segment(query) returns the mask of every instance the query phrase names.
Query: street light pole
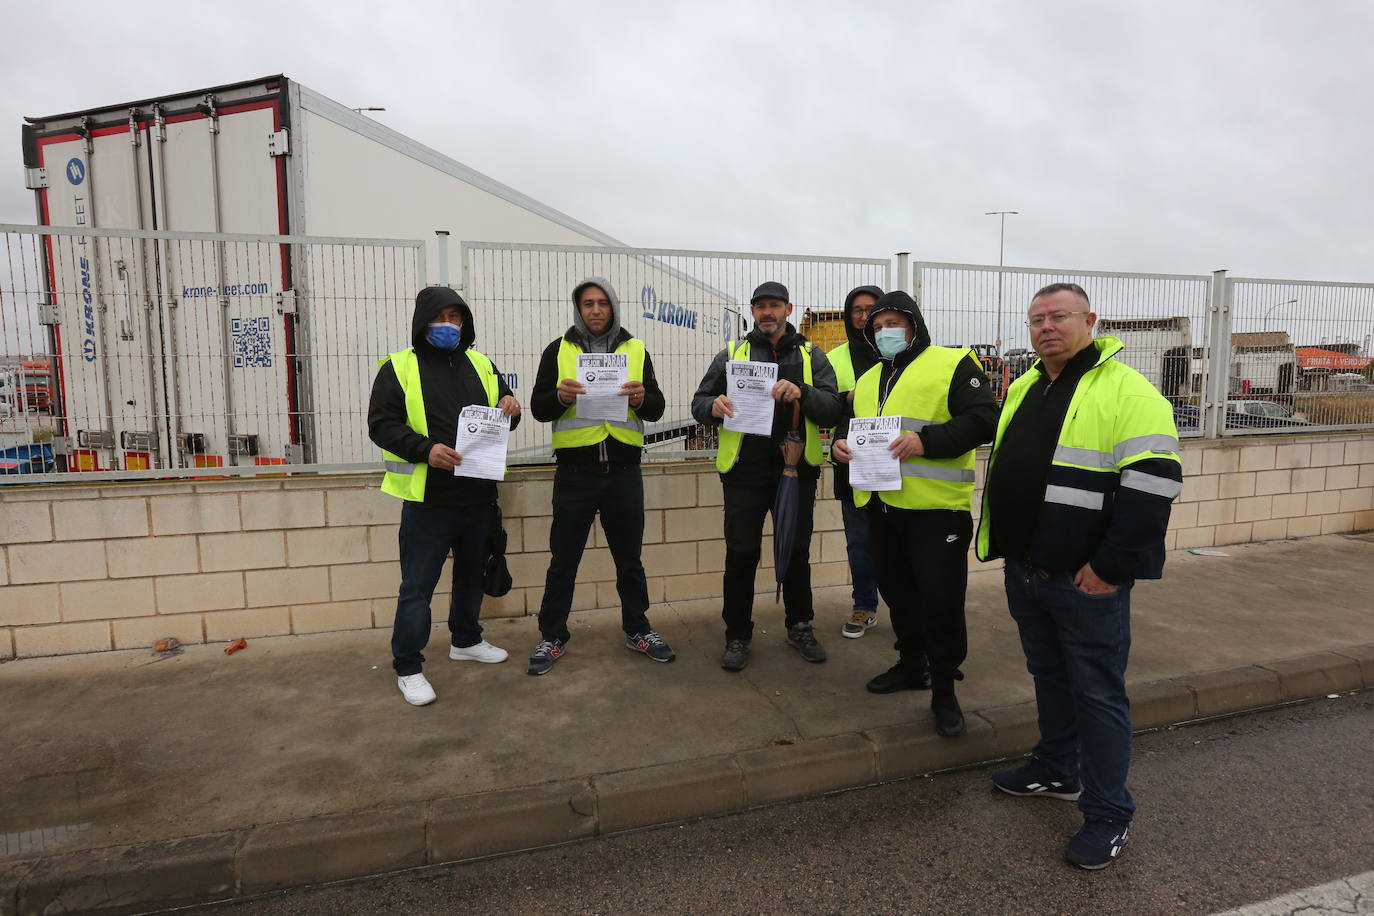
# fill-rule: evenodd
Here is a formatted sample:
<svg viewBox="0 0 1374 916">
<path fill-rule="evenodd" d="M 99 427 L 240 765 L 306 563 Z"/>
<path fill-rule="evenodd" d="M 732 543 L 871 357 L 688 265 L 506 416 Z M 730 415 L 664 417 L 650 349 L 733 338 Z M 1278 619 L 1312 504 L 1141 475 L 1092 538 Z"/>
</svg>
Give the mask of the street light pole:
<svg viewBox="0 0 1374 916">
<path fill-rule="evenodd" d="M 1267 323 L 1269 317 L 1273 310 L 1282 306 L 1296 303 L 1300 300 L 1296 298 L 1276 303 L 1268 307 L 1262 321 L 1262 325 Z"/>
<path fill-rule="evenodd" d="M 999 257 L 998 290 L 996 320 L 996 335 L 995 344 L 998 356 L 1002 356 L 1002 332 L 1004 247 L 1005 233 L 1005 215 L 1019 215 L 1019 211 L 1001 210 L 1003 211 L 987 211 L 984 215 L 999 215 Z"/>
</svg>

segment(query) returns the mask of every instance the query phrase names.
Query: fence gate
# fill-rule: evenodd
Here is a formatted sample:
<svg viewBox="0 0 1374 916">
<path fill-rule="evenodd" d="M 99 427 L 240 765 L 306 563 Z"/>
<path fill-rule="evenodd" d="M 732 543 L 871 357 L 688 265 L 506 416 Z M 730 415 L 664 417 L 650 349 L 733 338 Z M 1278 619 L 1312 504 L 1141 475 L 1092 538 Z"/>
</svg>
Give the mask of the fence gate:
<svg viewBox="0 0 1374 916">
<path fill-rule="evenodd" d="M 77 471 L 103 478 L 184 476 L 212 473 L 254 473 L 250 469 L 290 464 L 330 467 L 375 464 L 375 450 L 366 437 L 364 413 L 377 358 L 408 341 L 413 299 L 424 277 L 423 242 L 0 225 L 0 382 L 5 404 L 0 420 L 0 469 L 25 473 Z"/>
<path fill-rule="evenodd" d="M 700 432 L 690 413 L 691 397 L 712 358 L 730 339 L 737 339 L 750 328 L 749 298 L 756 285 L 772 279 L 786 284 L 795 307 L 791 322 L 827 350 L 826 334 L 845 339 L 838 315 L 846 294 L 857 285 L 889 286 L 890 260 L 661 249 L 464 242 L 461 249 L 461 291 L 475 313 L 477 347 L 492 358 L 522 402 L 527 404 L 541 353 L 548 344 L 564 334 L 573 319 L 572 289 L 585 277 L 601 277 L 616 287 L 622 324 L 645 343 L 668 404 L 662 421 L 648 425 L 649 457 L 664 458 L 715 446 Z M 547 462 L 551 457 L 549 427 L 526 420 L 512 436 L 511 463 Z"/>
</svg>

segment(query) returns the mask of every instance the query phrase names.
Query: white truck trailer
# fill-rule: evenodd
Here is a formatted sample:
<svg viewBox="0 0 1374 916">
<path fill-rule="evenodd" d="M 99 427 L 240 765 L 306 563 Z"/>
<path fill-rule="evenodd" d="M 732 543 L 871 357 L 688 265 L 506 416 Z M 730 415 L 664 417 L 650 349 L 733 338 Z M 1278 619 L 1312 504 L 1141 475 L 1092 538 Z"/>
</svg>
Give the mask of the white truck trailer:
<svg viewBox="0 0 1374 916">
<path fill-rule="evenodd" d="M 52 410 L 60 447 L 80 469 L 133 469 L 289 463 L 350 463 L 375 459 L 362 416 L 377 358 L 409 344 L 411 304 L 419 286 L 440 280 L 439 229 L 455 240 L 493 240 L 561 246 L 618 246 L 617 240 L 280 75 L 228 85 L 26 120 L 22 134 L 27 183 L 35 192 L 39 224 L 77 231 L 42 238 L 43 301 L 38 308 L 60 393 Z M 624 319 L 656 354 L 667 350 L 700 367 L 738 328 L 737 290 L 722 294 L 648 258 L 631 258 L 626 276 L 608 275 L 624 297 Z M 526 278 L 501 302 L 466 294 L 475 312 L 479 347 L 495 359 L 520 397 L 527 401 L 539 352 L 570 321 L 569 291 L 580 263 L 563 258 L 561 269 Z M 195 238 L 204 233 L 331 238 L 329 244 Z M 526 453 L 546 449 L 548 430 L 530 421 L 517 442 Z M 688 421 L 689 390 L 671 389 L 666 424 Z M 144 230 L 189 234 L 183 237 L 139 237 Z M 408 245 L 386 244 L 386 239 L 424 241 Z M 663 312 L 670 295 L 679 313 Z"/>
<path fill-rule="evenodd" d="M 1100 319 L 1096 330 L 1099 335 L 1118 337 L 1123 343 L 1123 349 L 1118 359 L 1139 371 L 1167 397 L 1177 399 L 1186 397 L 1191 385 L 1191 357 L 1193 346 L 1189 317 L 1184 316 L 1165 318 L 1148 318 Z"/>
</svg>

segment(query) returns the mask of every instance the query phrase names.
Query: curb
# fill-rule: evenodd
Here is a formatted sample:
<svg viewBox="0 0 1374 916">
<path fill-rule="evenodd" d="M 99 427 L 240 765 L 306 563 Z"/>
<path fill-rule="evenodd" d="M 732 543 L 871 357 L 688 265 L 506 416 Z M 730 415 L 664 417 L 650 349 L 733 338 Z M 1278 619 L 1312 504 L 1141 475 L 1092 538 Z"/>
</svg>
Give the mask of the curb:
<svg viewBox="0 0 1374 916">
<path fill-rule="evenodd" d="M 245 897 L 277 890 L 515 852 L 739 811 L 1021 755 L 1032 747 L 1038 736 L 1033 702 L 968 712 L 968 734 L 958 739 L 940 738 L 925 722 L 757 748 L 719 756 L 413 804 L 258 825 L 224 833 L 95 849 L 0 863 L 0 915 L 85 911 L 120 913 Z M 1374 687 L 1374 644 L 1130 686 L 1133 726 L 1140 731 L 1265 708 L 1297 700 Z"/>
</svg>

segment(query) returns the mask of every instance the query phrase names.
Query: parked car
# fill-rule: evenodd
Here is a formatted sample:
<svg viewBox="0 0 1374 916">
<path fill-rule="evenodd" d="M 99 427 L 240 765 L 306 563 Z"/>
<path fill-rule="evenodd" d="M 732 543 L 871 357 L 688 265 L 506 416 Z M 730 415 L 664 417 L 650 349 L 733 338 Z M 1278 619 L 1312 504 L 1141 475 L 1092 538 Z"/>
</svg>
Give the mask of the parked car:
<svg viewBox="0 0 1374 916">
<path fill-rule="evenodd" d="M 1233 399 L 1226 402 L 1225 427 L 1229 429 L 1298 427 L 1313 425 L 1308 421 L 1294 415 L 1290 409 L 1276 402 L 1264 400 L 1245 400 Z M 1174 408 L 1175 423 L 1180 431 L 1197 429 L 1199 422 L 1199 408 L 1193 405 L 1177 404 Z"/>
</svg>

